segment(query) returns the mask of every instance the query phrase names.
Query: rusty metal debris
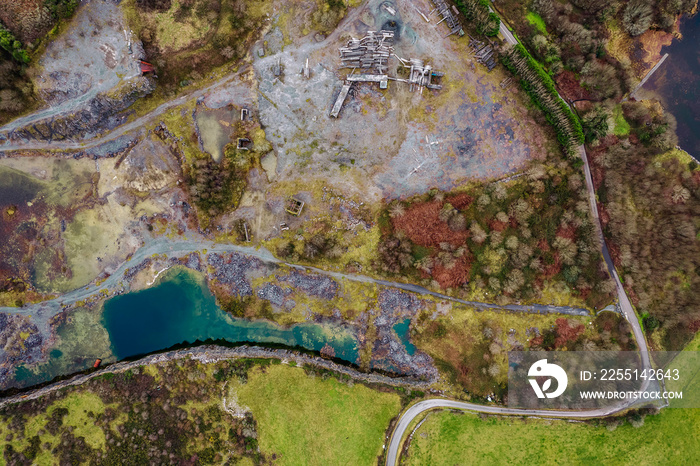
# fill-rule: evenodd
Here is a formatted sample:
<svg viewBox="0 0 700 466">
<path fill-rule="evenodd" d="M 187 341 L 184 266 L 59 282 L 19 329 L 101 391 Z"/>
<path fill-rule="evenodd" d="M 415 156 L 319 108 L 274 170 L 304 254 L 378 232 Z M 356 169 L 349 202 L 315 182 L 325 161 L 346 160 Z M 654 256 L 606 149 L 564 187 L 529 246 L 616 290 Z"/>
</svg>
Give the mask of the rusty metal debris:
<svg viewBox="0 0 700 466">
<path fill-rule="evenodd" d="M 287 204 L 285 208 L 286 212 L 295 216 L 299 216 L 300 215 L 305 204 L 304 202 L 293 197 L 287 199 Z"/>
<path fill-rule="evenodd" d="M 237 141 L 237 149 L 242 150 L 249 150 L 252 148 L 253 144 L 251 140 L 247 138 L 238 138 Z"/>
</svg>

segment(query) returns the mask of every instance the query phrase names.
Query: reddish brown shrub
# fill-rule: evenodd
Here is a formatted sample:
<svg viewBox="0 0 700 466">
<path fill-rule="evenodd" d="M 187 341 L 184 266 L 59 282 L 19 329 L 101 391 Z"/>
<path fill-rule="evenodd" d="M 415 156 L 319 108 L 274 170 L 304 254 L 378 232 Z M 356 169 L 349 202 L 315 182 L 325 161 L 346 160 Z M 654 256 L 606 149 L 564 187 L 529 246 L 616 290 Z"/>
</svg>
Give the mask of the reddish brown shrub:
<svg viewBox="0 0 700 466">
<path fill-rule="evenodd" d="M 425 203 L 416 203 L 409 207 L 404 214 L 391 220 L 395 231 L 402 231 L 416 245 L 427 247 L 435 247 L 445 242 L 457 247 L 464 244 L 468 236 L 467 231 L 453 231 L 446 222 L 439 220 L 439 213 L 444 203 L 437 201 L 432 201 Z"/>
</svg>

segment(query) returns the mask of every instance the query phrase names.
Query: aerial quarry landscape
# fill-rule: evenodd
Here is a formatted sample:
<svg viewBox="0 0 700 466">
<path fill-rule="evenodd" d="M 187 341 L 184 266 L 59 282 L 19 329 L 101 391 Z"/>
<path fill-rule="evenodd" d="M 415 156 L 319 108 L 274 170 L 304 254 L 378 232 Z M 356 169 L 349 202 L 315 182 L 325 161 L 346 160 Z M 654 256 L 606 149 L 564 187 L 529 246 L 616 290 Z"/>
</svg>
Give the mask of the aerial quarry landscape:
<svg viewBox="0 0 700 466">
<path fill-rule="evenodd" d="M 0 465 L 287 464 L 291 465 L 500 464 L 697 464 L 700 459 L 700 140 L 697 0 L 153 0 L 0 0 Z"/>
</svg>

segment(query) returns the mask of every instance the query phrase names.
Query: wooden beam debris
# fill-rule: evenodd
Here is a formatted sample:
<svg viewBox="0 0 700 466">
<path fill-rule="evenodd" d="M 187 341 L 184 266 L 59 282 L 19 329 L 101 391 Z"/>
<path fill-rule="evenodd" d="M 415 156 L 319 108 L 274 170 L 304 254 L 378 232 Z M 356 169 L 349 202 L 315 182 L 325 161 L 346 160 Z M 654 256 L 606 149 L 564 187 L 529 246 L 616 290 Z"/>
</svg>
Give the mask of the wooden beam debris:
<svg viewBox="0 0 700 466">
<path fill-rule="evenodd" d="M 369 31 L 365 37 L 361 39 L 356 39 L 352 38 L 348 41 L 346 46 L 340 48 L 341 64 L 341 68 L 359 68 L 363 70 L 373 70 L 379 74 L 383 74 L 387 72 L 388 68 L 388 60 L 393 51 L 394 32 L 382 30 L 378 32 L 373 31 Z"/>
<path fill-rule="evenodd" d="M 352 82 L 348 82 L 346 81 L 343 86 L 335 102 L 331 111 L 330 116 L 334 118 L 337 118 L 342 108 L 342 106 L 352 86 Z"/>
<path fill-rule="evenodd" d="M 309 59 L 307 57 L 305 64 L 305 65 L 302 71 L 303 74 L 306 79 L 309 79 L 310 77 Z"/>
<path fill-rule="evenodd" d="M 432 69 L 432 65 L 426 65 L 422 60 L 413 58 L 409 60 L 404 59 L 393 53 L 394 32 L 382 30 L 378 32 L 370 31 L 361 39 L 350 38 L 346 46 L 339 49 L 341 60 L 341 68 L 352 68 L 352 72 L 346 79 L 335 101 L 330 113 L 330 117 L 337 118 L 347 96 L 355 82 L 374 82 L 379 83 L 381 89 L 387 89 L 389 80 L 408 83 L 412 92 L 416 90 L 422 92 L 423 88 L 438 90 L 443 88 L 435 78 L 441 78 L 445 74 Z M 393 55 L 406 68 L 410 68 L 409 78 L 405 79 L 394 77 L 388 75 L 388 60 Z M 360 70 L 359 74 L 354 73 L 356 69 Z"/>
<path fill-rule="evenodd" d="M 477 61 L 486 67 L 490 71 L 497 65 L 494 48 L 490 43 L 486 43 L 477 39 L 471 38 L 470 45 L 475 54 Z"/>
<path fill-rule="evenodd" d="M 245 236 L 245 241 L 247 242 L 251 242 L 250 237 L 248 229 L 247 224 L 245 221 L 243 224 Z"/>
<path fill-rule="evenodd" d="M 457 34 L 464 36 L 464 31 L 461 24 L 452 10 L 445 0 L 433 0 L 433 4 L 437 7 L 432 11 L 437 11 L 442 18 L 437 24 L 444 22 L 446 23 L 450 31 L 448 35 Z"/>
</svg>

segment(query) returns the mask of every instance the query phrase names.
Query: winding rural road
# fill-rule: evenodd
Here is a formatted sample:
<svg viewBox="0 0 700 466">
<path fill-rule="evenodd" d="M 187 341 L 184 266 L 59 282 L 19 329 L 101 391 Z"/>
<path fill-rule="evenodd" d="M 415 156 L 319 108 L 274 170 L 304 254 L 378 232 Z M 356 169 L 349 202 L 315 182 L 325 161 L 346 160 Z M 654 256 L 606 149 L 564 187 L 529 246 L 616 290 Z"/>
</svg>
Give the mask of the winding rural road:
<svg viewBox="0 0 700 466">
<path fill-rule="evenodd" d="M 392 433 L 386 458 L 386 466 L 393 466 L 398 463 L 403 436 L 411 423 L 417 416 L 429 410 L 438 408 L 449 409 L 458 409 L 490 414 L 531 416 L 570 419 L 585 419 L 608 416 L 629 408 L 633 403 L 627 402 L 601 409 L 583 411 L 537 410 L 517 409 L 494 406 L 488 406 L 451 400 L 433 399 L 417 403 L 404 412 Z M 590 168 L 585 146 L 581 145 L 578 150 L 584 163 L 584 171 L 590 207 L 595 223 L 598 239 L 601 246 L 602 254 L 610 275 L 614 280 L 619 303 L 622 313 L 631 326 L 639 350 L 643 368 L 652 368 L 648 347 L 641 325 L 633 307 L 625 291 L 610 255 L 602 230 Z M 499 31 L 506 42 L 515 46 L 518 42 L 501 18 Z M 645 379 L 639 391 L 646 391 L 649 387 L 649 381 Z M 565 102 L 564 98 L 559 94 L 560 98 Z"/>
<path fill-rule="evenodd" d="M 283 264 L 336 278 L 391 287 L 461 303 L 481 309 L 504 309 L 521 312 L 558 312 L 576 315 L 587 315 L 588 311 L 582 309 L 541 305 L 499 305 L 462 300 L 428 290 L 417 285 L 381 280 L 366 276 L 326 271 L 321 269 L 286 263 L 276 258 L 267 250 L 195 240 L 187 241 L 154 240 L 141 248 L 100 286 L 91 285 L 75 290 L 55 299 L 23 308 L 0 308 L 0 312 L 29 314 L 46 324 L 49 318 L 59 312 L 67 305 L 85 299 L 106 288 L 114 289 L 121 286 L 125 271 L 129 266 L 138 264 L 153 254 L 166 254 L 172 257 L 206 249 L 210 252 L 239 252 L 268 263 Z M 557 411 L 516 409 L 494 406 L 487 406 L 444 399 L 431 399 L 414 404 L 401 416 L 391 437 L 387 453 L 386 465 L 394 466 L 398 460 L 402 439 L 411 422 L 420 414 L 432 409 L 440 408 L 465 410 L 490 414 L 546 417 L 551 418 L 582 419 L 607 416 L 628 408 L 629 403 L 588 411 Z M 12 142 L 8 140 L 0 146 L 0 153 L 17 150 L 42 150 L 49 149 L 80 150 L 104 144 L 145 125 L 168 110 L 200 97 L 217 88 L 227 84 L 242 73 L 248 72 L 250 68 L 245 68 L 234 75 L 229 75 L 203 88 L 196 90 L 164 103 L 150 112 L 99 137 L 73 142 L 52 142 L 40 141 Z M 651 367 L 646 341 L 640 323 L 618 276 L 603 236 L 595 196 L 595 191 L 585 147 L 581 146 L 579 150 L 583 161 L 590 206 L 595 222 L 604 260 L 611 276 L 614 280 L 621 309 L 632 328 L 642 358 L 643 368 Z M 10 134 L 19 125 L 34 120 L 30 118 L 17 120 L 0 128 L 0 133 Z M 508 43 L 515 45 L 518 41 L 501 20 L 500 32 Z M 347 23 L 359 18 L 362 8 L 354 8 L 342 22 Z M 339 27 L 324 41 L 308 48 L 321 47 L 323 43 L 336 39 L 343 27 Z M 41 118 L 49 118 L 57 115 L 60 111 L 49 109 L 40 114 Z"/>
<path fill-rule="evenodd" d="M 575 419 L 588 419 L 606 417 L 631 407 L 636 402 L 626 402 L 599 409 L 583 411 L 548 410 L 508 408 L 504 407 L 483 405 L 446 399 L 429 399 L 415 404 L 406 410 L 400 418 L 391 436 L 386 458 L 386 466 L 395 466 L 398 462 L 404 436 L 412 421 L 418 416 L 427 411 L 435 409 L 455 409 L 496 415 L 517 416 L 524 416 L 548 418 Z M 647 389 L 645 384 L 641 390 Z"/>
<path fill-rule="evenodd" d="M 594 218 L 598 238 L 601 248 L 603 257 L 610 275 L 615 282 L 617 295 L 620 307 L 623 314 L 632 327 L 634 336 L 640 351 L 644 368 L 651 368 L 646 340 L 638 318 L 632 305 L 625 291 L 612 260 L 603 234 L 596 200 L 595 189 L 592 178 L 588 157 L 586 152 L 585 145 L 580 145 L 578 150 L 584 163 L 584 173 L 591 212 Z M 519 42 L 510 31 L 501 18 L 499 31 L 507 43 L 515 45 Z M 558 95 L 561 100 L 570 105 L 559 93 Z"/>
</svg>

